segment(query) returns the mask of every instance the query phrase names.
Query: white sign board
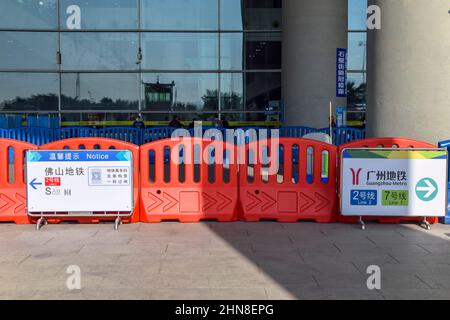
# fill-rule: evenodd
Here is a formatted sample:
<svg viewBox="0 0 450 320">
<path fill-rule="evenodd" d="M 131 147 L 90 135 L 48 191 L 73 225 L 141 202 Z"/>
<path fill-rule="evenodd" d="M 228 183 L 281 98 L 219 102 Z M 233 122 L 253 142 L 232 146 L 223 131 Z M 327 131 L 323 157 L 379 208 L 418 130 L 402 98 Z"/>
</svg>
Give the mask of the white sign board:
<svg viewBox="0 0 450 320">
<path fill-rule="evenodd" d="M 62 213 L 69 212 L 73 213 L 102 212 L 133 212 L 133 180 L 132 153 L 127 150 L 43 150 L 35 151 L 27 151 L 26 158 L 27 204 L 29 213 Z"/>
<path fill-rule="evenodd" d="M 442 149 L 428 150 L 410 149 L 344 149 L 341 155 L 341 214 L 345 216 L 371 216 L 440 217 L 445 216 L 447 205 L 447 151 Z"/>
</svg>

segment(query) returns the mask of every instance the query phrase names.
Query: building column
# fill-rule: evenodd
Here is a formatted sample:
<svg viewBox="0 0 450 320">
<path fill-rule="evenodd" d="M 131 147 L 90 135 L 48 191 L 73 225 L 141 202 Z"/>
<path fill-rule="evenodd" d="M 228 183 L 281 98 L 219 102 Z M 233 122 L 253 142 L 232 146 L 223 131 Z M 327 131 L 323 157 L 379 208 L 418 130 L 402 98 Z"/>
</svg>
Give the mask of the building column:
<svg viewBox="0 0 450 320">
<path fill-rule="evenodd" d="M 285 125 L 300 125 L 320 128 L 328 126 L 329 103 L 330 99 L 334 106 L 346 106 L 346 98 L 336 98 L 336 48 L 347 48 L 348 10 L 347 0 L 283 0 L 282 19 L 283 26 L 282 71 L 282 94 L 284 99 L 285 113 Z"/>
<path fill-rule="evenodd" d="M 368 30 L 368 84 L 367 127 L 369 136 L 391 136 L 412 138 L 435 143 L 443 139 L 450 139 L 450 2 L 446 0 L 425 1 L 421 0 L 369 0 L 369 4 L 381 7 L 381 30 Z"/>
</svg>

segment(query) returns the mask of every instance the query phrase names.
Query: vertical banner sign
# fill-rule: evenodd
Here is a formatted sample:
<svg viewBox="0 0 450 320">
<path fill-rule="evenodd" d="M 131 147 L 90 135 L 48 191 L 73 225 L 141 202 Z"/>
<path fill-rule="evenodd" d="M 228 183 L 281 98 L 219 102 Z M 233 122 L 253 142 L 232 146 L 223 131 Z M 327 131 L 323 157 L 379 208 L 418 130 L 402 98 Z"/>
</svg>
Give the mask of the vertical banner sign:
<svg viewBox="0 0 450 320">
<path fill-rule="evenodd" d="M 127 150 L 122 151 L 116 150 L 74 150 L 46 151 L 26 151 L 27 204 L 29 213 L 88 212 L 131 212 L 133 208 L 133 180 L 132 153 Z"/>
<path fill-rule="evenodd" d="M 369 216 L 440 217 L 445 216 L 447 205 L 447 167 L 448 155 L 446 150 L 442 149 L 427 150 L 411 149 L 344 149 L 341 155 L 341 213 L 345 216 Z"/>
<path fill-rule="evenodd" d="M 347 97 L 346 86 L 346 81 L 347 59 L 347 49 L 339 48 L 337 49 L 336 62 L 336 97 Z"/>
</svg>

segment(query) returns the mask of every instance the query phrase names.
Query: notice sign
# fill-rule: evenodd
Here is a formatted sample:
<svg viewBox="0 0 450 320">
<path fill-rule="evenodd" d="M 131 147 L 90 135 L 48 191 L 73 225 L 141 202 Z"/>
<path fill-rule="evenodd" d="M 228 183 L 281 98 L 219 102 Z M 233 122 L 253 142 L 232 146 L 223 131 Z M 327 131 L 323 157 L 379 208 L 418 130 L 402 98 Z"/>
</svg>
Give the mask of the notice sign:
<svg viewBox="0 0 450 320">
<path fill-rule="evenodd" d="M 342 151 L 341 178 L 341 213 L 345 216 L 401 216 L 410 217 L 445 216 L 447 204 L 447 152 L 442 149 L 431 150 L 397 149 L 346 149 Z"/>
<path fill-rule="evenodd" d="M 29 213 L 88 212 L 131 212 L 133 208 L 133 197 L 132 192 L 133 188 L 132 155 L 130 151 L 108 150 L 66 150 L 36 151 L 26 152 L 27 203 Z"/>
</svg>

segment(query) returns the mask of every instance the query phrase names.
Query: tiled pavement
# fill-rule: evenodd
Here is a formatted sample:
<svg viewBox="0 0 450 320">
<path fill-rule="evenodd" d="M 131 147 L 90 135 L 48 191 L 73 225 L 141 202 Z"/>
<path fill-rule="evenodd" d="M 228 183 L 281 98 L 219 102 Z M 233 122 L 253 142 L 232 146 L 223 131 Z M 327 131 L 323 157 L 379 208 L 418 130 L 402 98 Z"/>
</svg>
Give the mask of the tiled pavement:
<svg viewBox="0 0 450 320">
<path fill-rule="evenodd" d="M 369 224 L 366 232 L 353 225 L 300 223 L 296 224 L 262 223 L 208 223 L 194 224 L 171 223 L 122 225 L 119 231 L 114 231 L 112 224 L 89 225 L 67 224 L 45 226 L 39 233 L 31 226 L 0 224 L 0 299 L 336 299 L 450 299 L 450 227 L 436 224 L 430 232 L 415 225 L 389 225 Z M 69 275 L 65 272 L 70 264 L 81 267 L 81 290 L 69 291 L 65 285 Z M 366 268 L 372 264 L 381 267 L 381 291 L 368 290 Z"/>
</svg>

